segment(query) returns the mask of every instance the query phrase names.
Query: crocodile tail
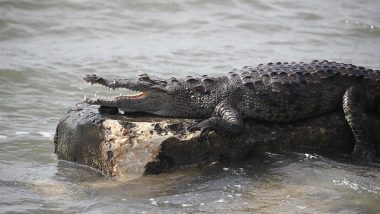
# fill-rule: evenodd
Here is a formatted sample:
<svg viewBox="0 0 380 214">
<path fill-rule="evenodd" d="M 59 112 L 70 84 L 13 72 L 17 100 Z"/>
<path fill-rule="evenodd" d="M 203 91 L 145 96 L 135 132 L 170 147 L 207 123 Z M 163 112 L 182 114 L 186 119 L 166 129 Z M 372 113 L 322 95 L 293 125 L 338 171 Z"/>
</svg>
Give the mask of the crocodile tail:
<svg viewBox="0 0 380 214">
<path fill-rule="evenodd" d="M 378 113 L 380 113 L 380 95 L 376 95 L 378 96 L 375 96 L 374 102 L 375 106 L 375 111 Z"/>
<path fill-rule="evenodd" d="M 364 78 L 364 84 L 366 92 L 368 104 L 369 104 L 368 108 L 373 110 L 376 112 L 380 113 L 380 71 L 374 71 L 371 75 L 371 77 L 368 77 Z"/>
</svg>

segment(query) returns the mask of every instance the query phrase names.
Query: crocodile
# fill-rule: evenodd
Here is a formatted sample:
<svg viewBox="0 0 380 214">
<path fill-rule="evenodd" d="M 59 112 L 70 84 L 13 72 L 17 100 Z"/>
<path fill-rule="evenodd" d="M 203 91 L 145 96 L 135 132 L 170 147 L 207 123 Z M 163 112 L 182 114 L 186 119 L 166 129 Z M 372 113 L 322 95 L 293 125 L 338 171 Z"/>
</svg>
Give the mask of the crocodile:
<svg viewBox="0 0 380 214">
<path fill-rule="evenodd" d="M 203 134 L 213 131 L 218 134 L 229 136 L 236 136 L 244 130 L 244 120 L 248 118 L 270 122 L 289 122 L 319 116 L 337 110 L 342 110 L 355 138 L 355 142 L 352 154 L 355 159 L 361 161 L 372 161 L 375 156 L 374 141 L 367 129 L 369 125 L 366 112 L 371 111 L 380 114 L 380 71 L 358 66 L 326 60 L 322 61 L 315 60 L 308 63 L 302 62 L 281 62 L 262 64 L 255 66 L 246 66 L 241 69 L 234 69 L 226 75 L 214 77 L 206 75 L 198 77 L 189 76 L 181 78 L 172 77 L 165 79 L 142 74 L 134 78 L 120 79 L 107 79 L 93 74 L 89 74 L 83 78 L 87 83 L 103 85 L 111 89 L 125 88 L 138 93 L 131 95 L 123 95 L 111 97 L 101 97 L 95 96 L 85 97 L 85 103 L 119 109 L 125 112 L 143 112 L 167 117 L 206 118 L 202 121 L 193 124 L 188 127 L 188 131 L 199 131 Z"/>
</svg>

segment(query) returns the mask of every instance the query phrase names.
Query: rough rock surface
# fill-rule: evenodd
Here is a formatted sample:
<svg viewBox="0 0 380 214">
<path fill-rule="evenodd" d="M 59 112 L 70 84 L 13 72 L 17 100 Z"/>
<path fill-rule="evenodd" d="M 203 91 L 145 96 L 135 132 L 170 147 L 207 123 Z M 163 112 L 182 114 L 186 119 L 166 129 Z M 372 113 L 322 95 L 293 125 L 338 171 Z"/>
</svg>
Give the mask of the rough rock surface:
<svg viewBox="0 0 380 214">
<path fill-rule="evenodd" d="M 138 176 L 143 174 L 158 173 L 167 171 L 185 165 L 209 163 L 215 161 L 223 161 L 240 160 L 267 151 L 283 153 L 290 152 L 301 152 L 316 153 L 333 157 L 339 154 L 350 154 L 354 145 L 353 135 L 346 121 L 342 112 L 336 112 L 316 118 L 290 123 L 267 123 L 255 121 L 247 121 L 244 133 L 237 137 L 227 138 L 211 133 L 206 139 L 199 136 L 199 132 L 192 133 L 186 132 L 186 127 L 196 120 L 190 119 L 166 118 L 143 114 L 133 114 L 129 115 L 117 114 L 99 113 L 99 107 L 80 103 L 70 109 L 58 124 L 54 141 L 56 153 L 59 159 L 86 165 L 100 170 L 108 176 Z M 380 151 L 380 124 L 380 116 L 370 114 L 370 131 L 376 145 L 377 155 Z"/>
</svg>

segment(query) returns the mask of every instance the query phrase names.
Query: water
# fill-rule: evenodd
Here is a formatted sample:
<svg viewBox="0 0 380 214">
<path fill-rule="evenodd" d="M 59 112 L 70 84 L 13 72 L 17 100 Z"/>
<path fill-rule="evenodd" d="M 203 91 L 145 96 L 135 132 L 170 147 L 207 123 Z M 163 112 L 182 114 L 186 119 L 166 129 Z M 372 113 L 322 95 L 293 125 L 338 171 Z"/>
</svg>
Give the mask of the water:
<svg viewBox="0 0 380 214">
<path fill-rule="evenodd" d="M 52 137 L 57 123 L 67 108 L 82 99 L 83 95 L 101 89 L 88 87 L 81 79 L 87 73 L 101 74 L 108 77 L 125 77 L 141 72 L 146 72 L 165 77 L 225 73 L 234 68 L 272 61 L 307 61 L 313 59 L 326 59 L 361 65 L 376 69 L 380 69 L 380 3 L 376 0 L 349 1 L 343 0 L 332 1 L 234 0 L 213 0 L 209 1 L 193 0 L 142 1 L 60 0 L 0 0 L 0 212 L 41 213 L 270 213 L 380 213 L 380 170 L 378 166 L 360 166 L 306 154 L 281 155 L 269 153 L 264 157 L 230 165 L 220 163 L 200 168 L 188 168 L 169 173 L 132 180 L 105 178 L 96 171 L 73 164 L 58 161 L 53 153 Z"/>
</svg>

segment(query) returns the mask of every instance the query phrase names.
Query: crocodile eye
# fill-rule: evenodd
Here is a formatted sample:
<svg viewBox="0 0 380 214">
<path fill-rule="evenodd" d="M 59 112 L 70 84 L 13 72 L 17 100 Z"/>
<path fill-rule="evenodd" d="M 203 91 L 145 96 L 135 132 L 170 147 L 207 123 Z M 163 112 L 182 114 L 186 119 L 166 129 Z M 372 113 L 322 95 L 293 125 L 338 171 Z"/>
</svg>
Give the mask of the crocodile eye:
<svg viewBox="0 0 380 214">
<path fill-rule="evenodd" d="M 141 77 L 137 80 L 142 81 L 149 81 L 150 80 L 149 77 Z"/>
<path fill-rule="evenodd" d="M 151 80 L 149 76 L 146 74 L 142 74 L 138 76 L 138 80 L 141 81 L 150 81 Z"/>
</svg>

